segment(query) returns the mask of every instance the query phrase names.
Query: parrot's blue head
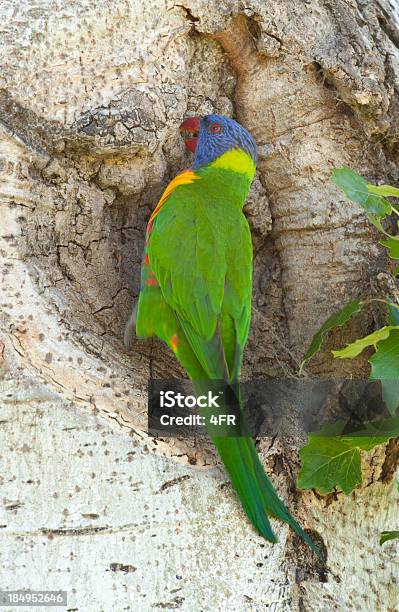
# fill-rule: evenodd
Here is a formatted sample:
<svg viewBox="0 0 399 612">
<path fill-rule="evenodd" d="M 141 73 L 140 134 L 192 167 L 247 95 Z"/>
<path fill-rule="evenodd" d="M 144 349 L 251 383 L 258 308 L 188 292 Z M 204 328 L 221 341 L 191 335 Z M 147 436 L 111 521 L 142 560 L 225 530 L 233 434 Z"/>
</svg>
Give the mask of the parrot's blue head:
<svg viewBox="0 0 399 612">
<path fill-rule="evenodd" d="M 180 127 L 180 131 L 184 135 L 186 147 L 195 154 L 194 161 L 192 165 L 193 170 L 211 163 L 225 153 L 235 149 L 241 149 L 251 157 L 255 166 L 257 161 L 257 148 L 255 140 L 247 130 L 234 120 L 222 115 L 211 114 L 201 118 L 197 117 L 191 117 L 184 121 Z"/>
</svg>

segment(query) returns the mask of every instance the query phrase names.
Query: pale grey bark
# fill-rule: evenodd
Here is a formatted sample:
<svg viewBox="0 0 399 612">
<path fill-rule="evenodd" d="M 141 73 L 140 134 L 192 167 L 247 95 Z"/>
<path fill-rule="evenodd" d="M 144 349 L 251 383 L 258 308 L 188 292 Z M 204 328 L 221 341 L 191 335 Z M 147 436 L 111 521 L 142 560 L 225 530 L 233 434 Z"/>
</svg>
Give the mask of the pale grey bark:
<svg viewBox="0 0 399 612">
<path fill-rule="evenodd" d="M 0 426 L 2 472 L 1 491 L 1 582 L 11 586 L 77 588 L 71 606 L 83 611 L 174 609 L 184 610 L 395 610 L 393 544 L 378 547 L 378 531 L 394 526 L 393 445 L 378 450 L 365 467 L 365 487 L 348 497 L 293 493 L 292 483 L 298 466 L 296 451 L 285 442 L 263 447 L 265 463 L 301 520 L 325 542 L 327 562 L 317 568 L 282 526 L 277 526 L 282 543 L 272 549 L 251 531 L 219 469 L 197 470 L 216 461 L 211 450 L 187 441 L 155 441 L 146 435 L 146 387 L 148 376 L 179 376 L 181 372 L 171 355 L 159 344 L 137 342 L 131 355 L 122 346 L 123 328 L 138 289 L 140 263 L 147 217 L 170 177 L 190 163 L 176 128 L 186 114 L 216 112 L 233 115 L 255 134 L 260 150 L 259 172 L 246 210 L 252 227 L 256 255 L 252 333 L 246 354 L 245 376 L 294 376 L 305 346 L 322 321 L 346 300 L 373 292 L 373 280 L 387 266 L 374 234 L 358 208 L 345 202 L 330 180 L 332 168 L 346 163 L 372 179 L 398 183 L 399 6 L 396 0 L 337 0 L 221 2 L 100 1 L 4 0 L 0 6 L 0 154 L 1 355 L 3 374 Z M 332 363 L 327 348 L 308 370 L 321 375 L 367 374 L 367 361 Z M 373 329 L 377 311 L 353 323 L 352 334 Z M 113 562 L 136 569 L 112 573 Z M 162 489 L 164 482 L 189 475 L 169 487 Z M 103 440 L 112 447 L 111 456 L 104 454 Z M 99 584 L 104 595 L 92 595 Z"/>
</svg>

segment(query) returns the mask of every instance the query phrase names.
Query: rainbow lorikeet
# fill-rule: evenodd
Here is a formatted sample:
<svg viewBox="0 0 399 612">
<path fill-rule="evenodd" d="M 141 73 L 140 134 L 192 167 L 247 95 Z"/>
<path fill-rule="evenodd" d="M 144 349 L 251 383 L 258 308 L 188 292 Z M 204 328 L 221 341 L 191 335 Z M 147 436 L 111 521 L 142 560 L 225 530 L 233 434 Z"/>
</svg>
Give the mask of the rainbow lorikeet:
<svg viewBox="0 0 399 612">
<path fill-rule="evenodd" d="M 220 115 L 209 115 L 202 118 L 194 117 L 187 119 L 180 127 L 181 132 L 189 135 L 185 141 L 187 148 L 195 154 L 192 166 L 175 177 L 167 187 L 149 219 L 141 277 L 141 288 L 136 311 L 127 327 L 126 340 L 135 322 L 137 337 L 157 336 L 170 347 L 192 380 L 196 389 L 201 389 L 200 380 L 215 379 L 233 384 L 239 381 L 244 348 L 248 337 L 251 313 L 252 273 L 252 246 L 250 230 L 242 210 L 254 176 L 257 158 L 257 148 L 254 138 L 236 121 Z M 286 522 L 313 548 L 313 543 L 280 500 L 260 461 L 252 438 L 243 431 L 231 436 L 214 436 L 213 441 L 246 513 L 256 530 L 269 541 L 277 542 L 267 516 L 276 517 Z"/>
</svg>

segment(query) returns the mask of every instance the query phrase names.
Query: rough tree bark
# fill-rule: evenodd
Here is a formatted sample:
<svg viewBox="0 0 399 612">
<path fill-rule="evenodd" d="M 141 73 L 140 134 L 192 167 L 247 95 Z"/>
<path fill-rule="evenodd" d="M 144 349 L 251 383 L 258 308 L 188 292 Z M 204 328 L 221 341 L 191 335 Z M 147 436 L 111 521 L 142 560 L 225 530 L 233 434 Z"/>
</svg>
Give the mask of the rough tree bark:
<svg viewBox="0 0 399 612">
<path fill-rule="evenodd" d="M 393 545 L 378 546 L 378 532 L 395 522 L 394 445 L 379 449 L 365 468 L 365 485 L 348 497 L 295 493 L 293 483 L 298 466 L 295 448 L 286 441 L 260 445 L 266 465 L 295 513 L 324 543 L 328 558 L 316 565 L 284 526 L 276 525 L 281 544 L 271 548 L 256 536 L 246 521 L 211 450 L 193 442 L 152 440 L 146 433 L 146 386 L 149 376 L 180 376 L 179 366 L 160 344 L 137 343 L 131 355 L 122 346 L 123 328 L 139 286 L 139 271 L 146 220 L 169 178 L 190 163 L 176 129 L 186 114 L 215 112 L 233 115 L 256 136 L 260 152 L 259 170 L 246 211 L 252 227 L 255 249 L 253 324 L 245 362 L 245 377 L 295 376 L 304 347 L 322 321 L 346 300 L 373 292 L 373 280 L 387 266 L 372 230 L 357 207 L 346 204 L 329 179 L 332 169 L 346 163 L 369 178 L 398 183 L 399 51 L 399 6 L 397 0 L 277 0 L 156 2 L 116 1 L 4 0 L 0 5 L 0 77 L 1 319 L 0 361 L 2 370 L 0 428 L 1 454 L 0 559 L 2 588 L 63 588 L 69 591 L 69 609 L 85 611 L 176 609 L 183 610 L 397 610 Z M 333 364 L 327 347 L 307 372 L 324 376 L 367 373 L 367 362 Z M 352 334 L 373 329 L 378 312 L 355 321 Z"/>
</svg>

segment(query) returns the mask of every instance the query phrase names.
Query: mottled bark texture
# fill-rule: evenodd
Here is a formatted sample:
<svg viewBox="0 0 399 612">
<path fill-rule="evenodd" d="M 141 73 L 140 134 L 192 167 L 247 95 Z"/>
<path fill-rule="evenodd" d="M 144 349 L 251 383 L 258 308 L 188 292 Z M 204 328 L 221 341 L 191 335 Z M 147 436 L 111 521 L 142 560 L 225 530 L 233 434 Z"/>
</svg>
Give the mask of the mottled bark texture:
<svg viewBox="0 0 399 612">
<path fill-rule="evenodd" d="M 2 474 L 1 538 L 9 544 L 1 560 L 2 584 L 45 588 L 48 565 L 56 572 L 58 551 L 63 550 L 57 584 L 72 591 L 75 575 L 86 576 L 71 600 L 78 610 L 269 610 L 396 610 L 391 545 L 378 548 L 378 530 L 393 527 L 394 503 L 392 447 L 379 449 L 365 467 L 365 486 L 349 497 L 293 493 L 298 462 L 295 448 L 285 441 L 263 448 L 266 465 L 302 521 L 324 542 L 328 560 L 316 566 L 283 526 L 277 526 L 282 544 L 272 549 L 252 532 L 216 467 L 202 473 L 177 462 L 200 466 L 215 461 L 211 451 L 194 442 L 153 440 L 145 434 L 147 378 L 182 374 L 172 356 L 158 343 L 136 342 L 134 353 L 128 355 L 122 344 L 123 329 L 138 289 L 145 228 L 151 209 L 171 176 L 191 162 L 177 132 L 184 115 L 216 112 L 235 116 L 257 139 L 260 154 L 258 174 L 246 209 L 255 241 L 255 273 L 252 329 L 245 360 L 245 377 L 295 377 L 303 350 L 322 321 L 346 300 L 375 291 L 375 278 L 388 266 L 371 227 L 357 207 L 349 205 L 330 181 L 331 169 L 346 163 L 370 179 L 398 183 L 399 49 L 399 6 L 397 0 L 247 0 L 190 0 L 182 4 L 152 0 L 79 0 L 69 3 L 59 0 L 4 0 L 0 5 L 0 72 L 1 324 L 0 357 L 3 376 L 0 422 L 1 458 L 8 463 Z M 112 478 L 126 515 L 122 521 L 116 514 L 113 490 L 87 472 L 87 462 L 94 462 L 93 474 L 109 473 L 109 457 L 101 450 L 102 436 L 118 436 L 123 449 L 138 444 L 127 462 L 116 458 Z M 51 503 L 44 514 L 41 488 L 29 489 L 27 473 L 52 459 L 65 513 Z M 331 343 L 308 368 L 308 374 L 367 376 L 367 361 L 333 363 L 330 357 Z M 381 313 L 371 311 L 353 322 L 352 335 L 372 330 Z M 97 511 L 79 512 L 73 489 L 91 491 Z M 125 470 L 150 483 L 142 508 Z M 53 491 L 55 473 L 44 469 L 37 477 Z M 21 565 L 17 563 L 19 535 L 29 539 Z M 83 536 L 90 539 L 91 553 L 72 551 Z M 112 531 L 78 531 L 95 520 Z M 41 558 L 33 583 L 27 582 L 32 558 Z M 167 494 L 170 517 L 157 516 Z M 103 545 L 112 533 L 124 544 Z M 165 469 L 175 483 L 163 489 Z M 104 596 L 93 596 L 95 584 L 103 584 Z M 192 568 L 196 555 L 202 561 L 197 575 Z M 336 346 L 344 337 L 340 330 L 332 339 Z M 187 526 L 177 514 L 184 506 Z M 140 532 L 140 546 L 130 543 Z M 92 456 L 83 449 L 92 444 Z M 72 538 L 62 539 L 64 528 Z"/>
</svg>

